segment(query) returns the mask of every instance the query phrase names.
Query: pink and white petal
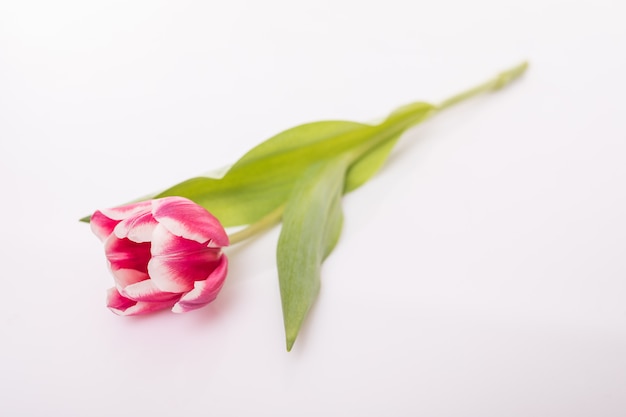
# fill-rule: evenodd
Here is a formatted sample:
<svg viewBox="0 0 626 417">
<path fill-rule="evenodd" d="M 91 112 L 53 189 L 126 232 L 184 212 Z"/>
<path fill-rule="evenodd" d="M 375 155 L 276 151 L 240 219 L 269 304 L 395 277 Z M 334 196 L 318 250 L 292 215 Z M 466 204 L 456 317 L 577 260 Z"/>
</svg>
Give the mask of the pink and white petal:
<svg viewBox="0 0 626 417">
<path fill-rule="evenodd" d="M 143 272 L 147 272 L 147 265 L 151 255 L 150 253 L 151 243 L 135 243 L 128 239 L 118 239 L 115 235 L 111 235 L 105 242 L 105 253 L 113 270 L 124 269 L 132 269 Z"/>
<path fill-rule="evenodd" d="M 146 314 L 170 308 L 174 304 L 176 300 L 165 301 L 161 302 L 145 302 L 130 300 L 119 293 L 116 288 L 110 288 L 107 293 L 107 307 L 116 314 L 123 316 L 128 316 Z"/>
<path fill-rule="evenodd" d="M 166 227 L 172 234 L 216 247 L 228 246 L 229 242 L 228 237 L 223 227 L 217 218 L 216 218 L 204 208 L 190 200 L 180 197 L 167 197 L 159 199 L 153 200 L 152 207 L 152 212 L 154 217 L 158 222 Z"/>
<path fill-rule="evenodd" d="M 177 303 L 173 306 L 172 311 L 176 313 L 182 313 L 197 309 L 206 305 L 213 301 L 217 296 L 223 285 L 227 274 L 228 264 L 227 256 L 223 255 L 218 265 L 205 280 L 194 282 L 194 289 L 183 295 Z"/>
<path fill-rule="evenodd" d="M 90 222 L 90 226 L 93 233 L 102 241 L 106 240 L 112 233 L 119 221 L 111 219 L 105 215 L 100 211 L 96 211 L 91 217 Z"/>
<path fill-rule="evenodd" d="M 150 212 L 147 212 L 126 218 L 117 224 L 114 230 L 115 235 L 120 239 L 125 238 L 137 243 L 149 242 L 152 237 L 152 233 L 154 229 L 158 224 Z"/>
<path fill-rule="evenodd" d="M 149 275 L 145 272 L 140 271 L 133 269 L 111 269 L 117 288 L 122 292 L 127 287 L 131 285 L 136 284 L 143 281 L 149 280 Z"/>
<path fill-rule="evenodd" d="M 117 288 L 113 287 L 107 291 L 107 307 L 111 309 L 115 312 L 124 311 L 134 306 L 137 302 L 129 299 L 125 297 L 120 294 Z"/>
<path fill-rule="evenodd" d="M 100 210 L 104 215 L 111 219 L 120 221 L 125 219 L 151 210 L 151 200 L 138 202 L 112 208 L 102 209 Z"/>
<path fill-rule="evenodd" d="M 217 248 L 209 248 L 195 241 L 176 236 L 169 232 L 163 225 L 159 224 L 154 230 L 151 251 L 152 256 L 148 263 L 148 273 L 156 286 L 162 291 L 178 293 L 189 292 L 193 287 L 195 281 L 204 280 L 211 271 L 218 265 L 221 255 L 221 250 Z"/>
<path fill-rule="evenodd" d="M 120 294 L 128 298 L 136 301 L 153 302 L 175 301 L 179 299 L 181 294 L 177 293 L 164 292 L 157 288 L 151 280 L 145 280 L 127 286 L 120 290 Z"/>
</svg>

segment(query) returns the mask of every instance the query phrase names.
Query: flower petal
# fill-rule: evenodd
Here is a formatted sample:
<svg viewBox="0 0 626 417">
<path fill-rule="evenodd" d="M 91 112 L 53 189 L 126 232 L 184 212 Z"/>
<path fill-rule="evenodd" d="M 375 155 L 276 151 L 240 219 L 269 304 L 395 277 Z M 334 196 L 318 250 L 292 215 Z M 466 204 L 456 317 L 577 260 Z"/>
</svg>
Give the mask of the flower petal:
<svg viewBox="0 0 626 417">
<path fill-rule="evenodd" d="M 211 246 L 220 247 L 228 245 L 228 237 L 223 227 L 217 218 L 216 218 L 205 209 L 192 201 L 181 197 L 166 197 L 157 200 L 153 200 L 152 211 L 154 217 L 158 222 L 166 227 L 172 234 L 201 243 L 211 242 Z"/>
<path fill-rule="evenodd" d="M 107 307 L 116 314 L 124 316 L 136 315 L 149 313 L 171 307 L 175 301 L 174 300 L 159 302 L 146 302 L 130 300 L 119 293 L 115 287 L 108 290 L 107 297 Z"/>
<path fill-rule="evenodd" d="M 117 288 L 121 291 L 128 286 L 150 279 L 147 273 L 133 269 L 111 269 Z"/>
<path fill-rule="evenodd" d="M 116 287 L 112 287 L 107 292 L 107 306 L 111 309 L 124 311 L 129 308 L 133 307 L 136 303 L 136 301 L 128 299 L 120 294 Z"/>
<path fill-rule="evenodd" d="M 114 231 L 115 235 L 120 239 L 125 238 L 137 243 L 149 242 L 151 239 L 153 230 L 158 224 L 150 212 L 145 212 L 128 218 L 120 222 L 115 226 Z"/>
<path fill-rule="evenodd" d="M 152 257 L 148 263 L 148 272 L 155 285 L 162 291 L 182 293 L 189 291 L 194 287 L 194 281 L 204 280 L 218 264 L 221 256 L 221 250 L 217 248 L 210 248 L 195 241 L 176 236 L 169 232 L 163 225 L 159 224 L 154 230 L 151 251 Z"/>
<path fill-rule="evenodd" d="M 211 273 L 206 280 L 194 282 L 194 289 L 183 295 L 177 303 L 173 306 L 172 311 L 176 313 L 182 313 L 197 309 L 206 305 L 214 300 L 222 287 L 227 274 L 228 264 L 227 256 L 222 255 L 220 262 L 216 268 Z"/>
<path fill-rule="evenodd" d="M 122 269 L 132 269 L 143 272 L 147 272 L 147 265 L 150 258 L 150 243 L 135 243 L 128 239 L 118 239 L 115 235 L 111 235 L 105 242 L 105 253 L 113 270 Z"/>
<path fill-rule="evenodd" d="M 180 294 L 176 293 L 164 292 L 157 288 L 152 281 L 149 279 L 126 286 L 124 289 L 120 290 L 120 294 L 130 299 L 137 301 L 154 302 L 171 301 L 175 301 L 180 298 Z"/>
<path fill-rule="evenodd" d="M 113 220 L 120 221 L 144 212 L 149 212 L 151 208 L 152 201 L 150 200 L 129 204 L 112 208 L 103 209 L 99 210 L 107 217 Z"/>
<path fill-rule="evenodd" d="M 113 220 L 106 216 L 100 211 L 96 211 L 91 217 L 90 222 L 90 226 L 92 231 L 101 241 L 105 241 L 109 237 L 113 231 L 115 227 L 119 222 L 118 220 Z"/>
</svg>

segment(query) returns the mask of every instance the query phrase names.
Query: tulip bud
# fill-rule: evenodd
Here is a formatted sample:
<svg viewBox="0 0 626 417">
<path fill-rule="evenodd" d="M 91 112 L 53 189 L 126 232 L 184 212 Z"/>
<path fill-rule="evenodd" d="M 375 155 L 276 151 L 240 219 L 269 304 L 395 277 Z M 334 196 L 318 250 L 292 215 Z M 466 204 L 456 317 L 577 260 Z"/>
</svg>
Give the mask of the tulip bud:
<svg viewBox="0 0 626 417">
<path fill-rule="evenodd" d="M 121 315 L 132 315 L 143 314 L 169 308 L 177 313 L 190 311 L 204 306 L 215 299 L 222 286 L 227 273 L 228 260 L 220 248 L 229 245 L 228 236 L 219 221 L 204 208 L 189 200 L 181 197 L 167 197 L 96 211 L 91 218 L 91 230 L 103 241 L 107 259 L 115 281 L 115 286 L 108 291 L 107 306 L 115 313 Z"/>
</svg>

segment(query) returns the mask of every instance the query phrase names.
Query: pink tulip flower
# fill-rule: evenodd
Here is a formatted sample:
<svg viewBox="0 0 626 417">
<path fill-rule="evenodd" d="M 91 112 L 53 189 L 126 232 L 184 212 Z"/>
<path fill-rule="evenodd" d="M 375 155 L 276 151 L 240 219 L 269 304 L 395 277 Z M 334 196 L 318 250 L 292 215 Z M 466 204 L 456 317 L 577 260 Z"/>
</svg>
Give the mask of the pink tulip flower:
<svg viewBox="0 0 626 417">
<path fill-rule="evenodd" d="M 187 199 L 180 197 L 167 197 L 98 211 L 93 214 L 90 222 L 92 230 L 104 243 L 105 253 L 115 280 L 115 287 L 108 290 L 107 305 L 114 313 L 121 315 L 132 315 L 143 314 L 169 308 L 175 313 L 186 312 L 205 306 L 215 299 L 222 286 L 227 274 L 228 261 L 221 248 L 229 244 L 228 236 L 219 221 L 204 208 Z"/>
</svg>

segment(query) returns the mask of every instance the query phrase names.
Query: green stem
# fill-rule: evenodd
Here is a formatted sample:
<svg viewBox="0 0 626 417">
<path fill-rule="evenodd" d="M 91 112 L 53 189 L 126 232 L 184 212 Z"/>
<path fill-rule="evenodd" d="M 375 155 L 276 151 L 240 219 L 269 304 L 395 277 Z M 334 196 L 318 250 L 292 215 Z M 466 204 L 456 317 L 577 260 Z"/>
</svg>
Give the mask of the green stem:
<svg viewBox="0 0 626 417">
<path fill-rule="evenodd" d="M 279 223 L 282 217 L 285 207 L 283 204 L 255 223 L 252 224 L 239 231 L 229 235 L 229 239 L 230 245 L 234 245 L 255 235 Z"/>
<path fill-rule="evenodd" d="M 467 99 L 483 93 L 500 89 L 507 85 L 519 77 L 524 73 L 528 66 L 528 62 L 524 62 L 506 71 L 502 72 L 492 79 L 486 82 L 447 99 L 442 102 L 437 108 L 437 111 L 443 110 Z"/>
<path fill-rule="evenodd" d="M 436 106 L 432 106 L 428 111 L 424 111 L 424 103 L 417 102 L 402 107 L 394 112 L 384 121 L 375 127 L 380 129 L 379 134 L 374 136 L 369 140 L 356 146 L 350 150 L 353 160 L 357 160 L 372 149 L 384 142 L 392 139 L 398 134 L 400 134 L 413 126 L 435 115 L 441 111 L 477 95 L 501 89 L 519 77 L 524 73 L 528 66 L 528 62 L 523 62 L 516 66 L 500 73 L 493 78 L 483 83 L 449 98 L 445 100 Z"/>
</svg>

